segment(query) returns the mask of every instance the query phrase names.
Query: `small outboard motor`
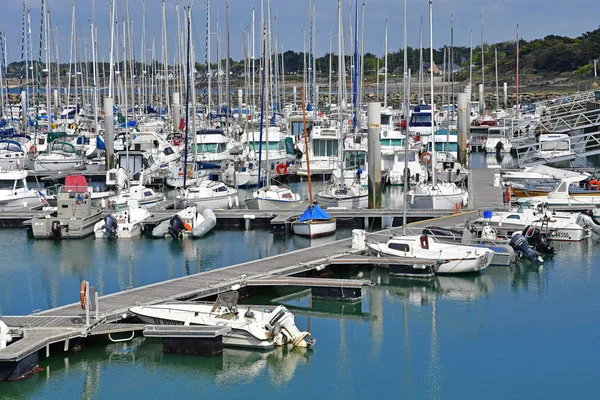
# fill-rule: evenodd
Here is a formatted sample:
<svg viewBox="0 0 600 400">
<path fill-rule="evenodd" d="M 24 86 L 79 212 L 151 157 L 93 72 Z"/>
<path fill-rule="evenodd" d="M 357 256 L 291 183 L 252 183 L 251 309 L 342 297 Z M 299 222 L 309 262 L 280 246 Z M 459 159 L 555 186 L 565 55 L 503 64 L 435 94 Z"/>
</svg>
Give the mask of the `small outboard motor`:
<svg viewBox="0 0 600 400">
<path fill-rule="evenodd" d="M 185 229 L 183 221 L 179 215 L 175 215 L 170 219 L 169 224 L 168 233 L 175 239 L 177 239 L 182 231 Z"/>
<path fill-rule="evenodd" d="M 536 264 L 539 263 L 543 263 L 543 259 L 538 252 L 530 248 L 529 243 L 526 237 L 516 231 L 513 235 L 509 243 L 509 244 L 515 251 L 521 254 L 527 258 L 531 262 Z"/>
<path fill-rule="evenodd" d="M 109 214 L 104 217 L 104 223 L 105 235 L 109 237 L 113 237 L 115 236 L 117 232 L 118 224 L 116 219 L 114 215 L 110 214 Z"/>
<path fill-rule="evenodd" d="M 538 228 L 531 226 L 527 226 L 522 233 L 527 239 L 530 246 L 538 252 L 542 254 L 555 254 L 556 252 L 555 248 L 550 244 L 548 244 L 545 237 Z"/>
<path fill-rule="evenodd" d="M 62 230 L 61 223 L 59 220 L 53 220 L 51 226 L 51 231 L 54 237 L 54 238 L 58 239 L 61 238 L 62 234 Z"/>
</svg>

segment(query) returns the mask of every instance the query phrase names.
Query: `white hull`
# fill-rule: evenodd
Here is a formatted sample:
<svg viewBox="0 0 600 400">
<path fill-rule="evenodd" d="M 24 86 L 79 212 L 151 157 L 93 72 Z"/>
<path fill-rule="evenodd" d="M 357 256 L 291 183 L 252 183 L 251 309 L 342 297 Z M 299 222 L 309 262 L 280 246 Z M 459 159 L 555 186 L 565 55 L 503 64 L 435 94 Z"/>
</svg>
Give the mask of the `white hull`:
<svg viewBox="0 0 600 400">
<path fill-rule="evenodd" d="M 455 209 L 457 204 L 461 204 L 461 207 L 465 202 L 465 193 L 456 193 L 454 194 L 417 194 L 411 195 L 410 204 L 411 208 L 418 209 L 429 209 L 450 210 Z"/>
<path fill-rule="evenodd" d="M 42 203 L 41 197 L 33 192 L 29 191 L 29 192 L 21 194 L 9 196 L 4 196 L 0 197 L 0 211 L 16 210 L 18 209 L 35 207 L 41 205 Z"/>
<path fill-rule="evenodd" d="M 278 210 L 295 210 L 300 208 L 304 208 L 304 201 L 289 201 L 272 199 L 254 198 L 244 200 L 248 209 L 255 210 L 265 211 Z"/>
<path fill-rule="evenodd" d="M 237 194 L 233 195 L 216 196 L 209 198 L 199 198 L 189 199 L 188 202 L 193 203 L 199 207 L 201 206 L 205 206 L 212 209 L 228 209 L 236 206 L 236 199 L 238 204 L 240 200 L 237 200 Z"/>
<path fill-rule="evenodd" d="M 293 232 L 297 235 L 309 237 L 316 237 L 330 235 L 335 233 L 336 229 L 336 219 L 331 220 L 317 221 L 306 221 L 302 222 L 296 221 L 292 223 Z"/>
<path fill-rule="evenodd" d="M 144 322 L 149 324 L 172 325 L 227 326 L 231 327 L 232 331 L 223 337 L 223 345 L 228 346 L 248 347 L 263 349 L 268 349 L 291 342 L 294 346 L 305 347 L 309 345 L 305 339 L 309 334 L 305 332 L 300 332 L 295 325 L 293 316 L 284 306 L 278 306 L 271 310 L 265 308 L 248 306 L 247 311 L 238 310 L 235 304 L 226 305 L 218 300 L 214 305 L 206 303 L 185 303 L 163 304 L 151 306 L 138 306 L 130 308 L 131 312 Z"/>
<path fill-rule="evenodd" d="M 82 168 L 83 166 L 83 162 L 81 158 L 73 159 L 41 159 L 38 157 L 34 162 L 34 169 L 37 171 L 57 171 Z"/>
<path fill-rule="evenodd" d="M 368 208 L 368 195 L 364 195 L 348 197 L 328 197 L 318 193 L 316 196 L 317 201 L 322 208 L 338 207 L 343 208 L 353 209 L 360 208 Z"/>
</svg>

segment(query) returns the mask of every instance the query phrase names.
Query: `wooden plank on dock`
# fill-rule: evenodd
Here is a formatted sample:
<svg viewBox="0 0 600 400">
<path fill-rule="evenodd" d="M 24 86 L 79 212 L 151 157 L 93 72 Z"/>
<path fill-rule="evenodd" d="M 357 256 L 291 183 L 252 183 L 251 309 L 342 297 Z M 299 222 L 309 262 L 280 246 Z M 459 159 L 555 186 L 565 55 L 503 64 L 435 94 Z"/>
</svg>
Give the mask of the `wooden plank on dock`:
<svg viewBox="0 0 600 400">
<path fill-rule="evenodd" d="M 246 286 L 288 286 L 311 287 L 342 287 L 346 288 L 367 286 L 371 285 L 371 281 L 348 279 L 315 278 L 301 278 L 280 276 L 282 277 L 267 277 L 246 281 Z"/>
</svg>

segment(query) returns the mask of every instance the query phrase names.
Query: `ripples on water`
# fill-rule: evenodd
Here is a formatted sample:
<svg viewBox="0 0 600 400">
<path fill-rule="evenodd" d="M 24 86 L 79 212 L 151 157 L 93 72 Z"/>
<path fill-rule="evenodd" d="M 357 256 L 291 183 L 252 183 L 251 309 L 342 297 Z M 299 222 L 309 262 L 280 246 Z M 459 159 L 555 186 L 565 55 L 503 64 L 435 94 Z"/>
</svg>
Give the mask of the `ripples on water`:
<svg viewBox="0 0 600 400">
<path fill-rule="evenodd" d="M 335 399 L 389 397 L 425 399 L 448 398 L 596 398 L 595 380 L 600 366 L 600 323 L 599 259 L 593 255 L 599 248 L 598 238 L 580 243 L 556 243 L 558 253 L 540 268 L 524 262 L 509 268 L 489 268 L 480 275 L 454 277 L 442 276 L 426 281 L 390 278 L 385 270 L 348 271 L 343 276 L 380 281 L 382 285 L 366 288 L 362 303 L 313 301 L 305 291 L 284 301 L 294 312 L 299 329 L 309 329 L 318 342 L 311 351 L 280 349 L 266 353 L 226 348 L 221 359 L 164 354 L 160 341 L 138 338 L 126 343 L 93 345 L 81 353 L 55 353 L 49 358 L 39 357 L 45 370 L 24 381 L 0 384 L 0 398 L 76 399 L 151 398 L 284 398 L 288 399 L 329 398 Z M 184 241 L 138 239 L 129 241 L 88 240 L 55 242 L 27 240 L 23 230 L 0 230 L 3 257 L 0 261 L 0 306 L 5 314 L 20 314 L 77 301 L 80 279 L 90 279 L 104 294 L 308 246 L 310 241 L 292 236 L 275 235 L 263 230 L 215 231 L 202 240 Z M 264 303 L 278 294 L 274 292 L 257 299 Z M 349 237 L 350 229 L 339 231 L 338 237 Z"/>
</svg>

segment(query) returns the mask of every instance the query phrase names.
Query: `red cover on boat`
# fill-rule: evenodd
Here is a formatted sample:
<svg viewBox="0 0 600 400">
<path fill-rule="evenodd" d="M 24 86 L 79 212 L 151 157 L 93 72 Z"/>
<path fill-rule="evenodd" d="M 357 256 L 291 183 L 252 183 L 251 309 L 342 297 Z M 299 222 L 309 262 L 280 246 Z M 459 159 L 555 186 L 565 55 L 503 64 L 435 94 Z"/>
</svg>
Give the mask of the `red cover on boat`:
<svg viewBox="0 0 600 400">
<path fill-rule="evenodd" d="M 65 190 L 78 193 L 83 193 L 87 192 L 88 188 L 86 179 L 83 175 L 74 175 L 65 177 Z"/>
</svg>

